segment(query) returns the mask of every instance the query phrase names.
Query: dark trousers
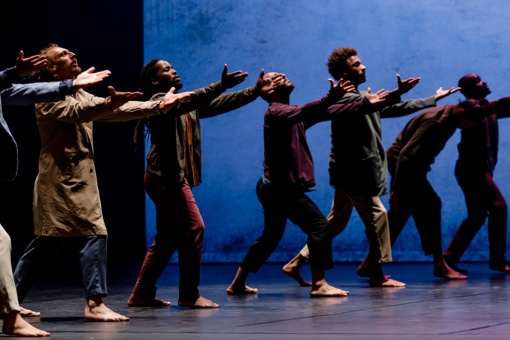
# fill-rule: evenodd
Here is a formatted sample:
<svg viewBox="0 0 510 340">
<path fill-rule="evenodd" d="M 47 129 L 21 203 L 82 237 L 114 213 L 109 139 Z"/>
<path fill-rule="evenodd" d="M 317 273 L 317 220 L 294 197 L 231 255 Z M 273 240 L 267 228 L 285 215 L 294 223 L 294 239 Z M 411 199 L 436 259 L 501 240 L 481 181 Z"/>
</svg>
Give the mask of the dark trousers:
<svg viewBox="0 0 510 340">
<path fill-rule="evenodd" d="M 179 300 L 197 300 L 200 296 L 198 288 L 200 277 L 200 269 L 204 232 L 204 223 L 190 187 L 186 184 L 178 185 L 168 185 L 160 182 L 146 172 L 144 180 L 146 191 L 156 207 L 156 225 L 157 233 L 153 242 L 147 252 L 133 292 L 132 293 L 145 299 L 151 299 L 155 297 L 157 288 L 156 284 L 173 254 L 177 248 L 180 271 L 179 290 Z"/>
<path fill-rule="evenodd" d="M 494 181 L 490 173 L 481 174 L 477 175 L 456 166 L 456 178 L 465 195 L 466 204 L 468 216 L 462 223 L 455 234 L 444 254 L 452 258 L 455 262 L 459 261 L 465 251 L 477 233 L 484 224 L 488 215 L 489 256 L 491 266 L 501 266 L 506 264 L 505 252 L 506 250 L 507 206 L 506 201 Z"/>
<path fill-rule="evenodd" d="M 423 250 L 426 255 L 436 254 L 440 255 L 442 251 L 441 216 L 442 202 L 430 184 L 425 175 L 421 176 L 417 175 L 411 183 L 406 183 L 406 187 L 399 191 L 400 199 L 400 207 L 398 211 L 390 208 L 388 215 L 391 243 L 393 245 L 411 216 L 414 220 L 421 240 Z"/>
<path fill-rule="evenodd" d="M 16 286 L 19 302 L 21 303 L 37 280 L 47 269 L 50 263 L 55 259 L 65 242 L 74 242 L 79 251 L 83 282 L 86 298 L 99 296 L 104 298 L 107 294 L 106 270 L 107 264 L 107 236 L 96 236 L 64 237 L 55 237 L 37 236 L 28 246 L 24 254 L 17 265 L 14 274 L 14 279 Z"/>
<path fill-rule="evenodd" d="M 333 267 L 331 241 L 331 232 L 326 218 L 315 204 L 305 193 L 281 188 L 271 184 L 266 184 L 260 179 L 256 187 L 258 198 L 263 207 L 264 215 L 264 229 L 262 234 L 249 249 L 241 264 L 242 268 L 254 273 L 263 265 L 276 248 L 283 236 L 288 219 L 301 228 L 304 233 L 308 235 L 307 242 L 310 253 L 310 264 L 312 270 L 329 269 Z"/>
</svg>

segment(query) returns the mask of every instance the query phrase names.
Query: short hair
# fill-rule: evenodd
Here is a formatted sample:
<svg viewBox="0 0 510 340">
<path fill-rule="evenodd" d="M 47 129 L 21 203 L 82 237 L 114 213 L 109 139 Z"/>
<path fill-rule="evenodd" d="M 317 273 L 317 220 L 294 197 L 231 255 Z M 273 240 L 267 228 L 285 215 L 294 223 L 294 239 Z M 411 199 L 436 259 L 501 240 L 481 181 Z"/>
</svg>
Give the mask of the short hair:
<svg viewBox="0 0 510 340">
<path fill-rule="evenodd" d="M 140 73 L 140 91 L 144 94 L 143 98 L 148 99 L 153 95 L 159 91 L 152 82 L 152 80 L 156 75 L 157 71 L 159 70 L 155 67 L 158 62 L 163 59 L 155 58 L 146 64 L 142 69 Z"/>
<path fill-rule="evenodd" d="M 334 49 L 329 58 L 326 65 L 328 67 L 328 71 L 333 78 L 338 81 L 339 79 L 343 77 L 343 73 L 347 68 L 348 65 L 346 61 L 349 58 L 358 54 L 355 48 L 347 47 L 339 48 Z"/>
<path fill-rule="evenodd" d="M 53 43 L 48 43 L 44 48 L 39 51 L 39 54 L 45 56 L 47 60 L 47 66 L 35 71 L 34 76 L 34 78 L 40 81 L 50 81 L 55 80 L 55 75 L 51 74 L 48 69 L 48 68 L 54 60 L 47 54 L 48 51 L 54 48 L 59 47 L 57 44 Z"/>
</svg>

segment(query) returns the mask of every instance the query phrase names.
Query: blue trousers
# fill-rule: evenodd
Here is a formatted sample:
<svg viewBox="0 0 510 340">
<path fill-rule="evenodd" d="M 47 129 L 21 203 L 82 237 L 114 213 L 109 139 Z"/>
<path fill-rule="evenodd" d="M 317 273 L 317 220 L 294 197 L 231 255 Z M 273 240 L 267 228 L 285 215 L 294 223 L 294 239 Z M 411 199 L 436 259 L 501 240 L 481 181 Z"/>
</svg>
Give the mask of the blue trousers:
<svg viewBox="0 0 510 340">
<path fill-rule="evenodd" d="M 14 273 L 14 279 L 20 304 L 37 280 L 46 270 L 51 263 L 57 256 L 65 242 L 71 242 L 75 244 L 79 251 L 83 283 L 85 290 L 85 295 L 87 298 L 96 296 L 105 297 L 107 294 L 106 271 L 107 247 L 107 236 L 99 235 L 94 236 L 72 237 L 57 237 L 37 236 L 28 246 L 24 254 L 18 263 Z"/>
</svg>

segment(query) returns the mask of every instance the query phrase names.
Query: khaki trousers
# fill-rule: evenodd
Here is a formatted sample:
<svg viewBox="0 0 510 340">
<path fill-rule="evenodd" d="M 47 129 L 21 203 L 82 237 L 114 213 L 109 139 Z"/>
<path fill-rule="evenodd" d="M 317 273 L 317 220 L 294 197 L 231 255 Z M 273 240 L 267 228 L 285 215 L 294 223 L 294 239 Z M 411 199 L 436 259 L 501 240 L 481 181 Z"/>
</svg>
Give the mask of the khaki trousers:
<svg viewBox="0 0 510 340">
<path fill-rule="evenodd" d="M 11 240 L 9 236 L 2 226 L 0 224 L 0 301 L 0 318 L 13 311 L 19 311 L 20 307 L 18 301 L 17 293 L 13 277 L 11 262 Z"/>
<path fill-rule="evenodd" d="M 391 247 L 388 218 L 386 210 L 379 197 L 371 197 L 348 194 L 336 188 L 331 210 L 327 218 L 329 222 L 333 238 L 344 231 L 351 216 L 354 207 L 365 225 L 365 231 L 369 244 L 369 250 L 364 265 L 369 266 L 372 264 L 378 264 L 386 262 L 391 262 L 392 258 L 391 253 Z M 308 258 L 310 254 L 307 245 L 299 252 L 303 257 Z"/>
</svg>

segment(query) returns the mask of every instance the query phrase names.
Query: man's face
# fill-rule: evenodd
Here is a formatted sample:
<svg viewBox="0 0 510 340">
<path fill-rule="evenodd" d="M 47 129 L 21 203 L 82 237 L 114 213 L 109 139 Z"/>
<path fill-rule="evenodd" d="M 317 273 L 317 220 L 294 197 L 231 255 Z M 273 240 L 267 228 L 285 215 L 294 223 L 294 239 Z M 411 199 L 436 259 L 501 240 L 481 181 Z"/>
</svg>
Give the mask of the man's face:
<svg viewBox="0 0 510 340">
<path fill-rule="evenodd" d="M 349 80 L 355 86 L 364 83 L 366 80 L 366 68 L 361 62 L 360 58 L 357 56 L 351 56 L 346 60 L 347 68 L 344 72 L 344 78 L 343 76 L 344 81 Z"/>
<path fill-rule="evenodd" d="M 175 69 L 168 62 L 164 60 L 159 60 L 155 66 L 157 70 L 156 76 L 153 80 L 153 84 L 159 84 L 163 86 L 168 86 L 168 91 L 172 86 L 177 90 L 181 89 L 183 86 L 179 77 Z"/>
<path fill-rule="evenodd" d="M 76 78 L 77 75 L 81 73 L 81 69 L 78 65 L 77 59 L 75 54 L 66 49 L 59 47 L 53 47 L 45 53 L 49 60 L 49 63 L 47 67 L 51 74 L 55 76 L 59 80 L 72 79 Z"/>
<path fill-rule="evenodd" d="M 463 77 L 462 89 L 462 93 L 464 93 L 467 98 L 479 99 L 484 98 L 491 92 L 486 82 L 482 80 L 480 76 L 476 74 L 470 74 Z"/>
<path fill-rule="evenodd" d="M 279 81 L 275 82 L 275 86 L 274 91 L 275 92 L 286 95 L 290 95 L 294 88 L 294 84 L 285 76 L 282 75 L 281 79 Z M 273 79 L 280 74 L 276 72 L 269 72 L 264 75 L 264 79 Z"/>
</svg>

